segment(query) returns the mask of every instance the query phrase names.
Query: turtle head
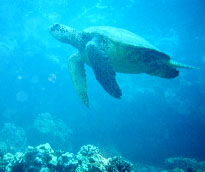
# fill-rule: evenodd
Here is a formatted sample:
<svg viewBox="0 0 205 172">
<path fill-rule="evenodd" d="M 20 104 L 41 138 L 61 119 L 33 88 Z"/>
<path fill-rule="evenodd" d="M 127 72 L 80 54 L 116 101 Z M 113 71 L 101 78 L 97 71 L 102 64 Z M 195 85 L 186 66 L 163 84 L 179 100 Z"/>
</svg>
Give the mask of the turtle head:
<svg viewBox="0 0 205 172">
<path fill-rule="evenodd" d="M 72 28 L 64 25 L 62 24 L 55 24 L 50 27 L 49 32 L 53 37 L 62 42 L 70 44 L 75 47 L 78 48 L 80 48 L 81 35 L 80 33 L 82 32 L 79 32 Z"/>
<path fill-rule="evenodd" d="M 61 31 L 59 30 L 63 27 L 59 24 L 54 24 L 50 27 L 49 32 L 54 36 L 56 34 L 57 34 Z"/>
<path fill-rule="evenodd" d="M 69 41 L 75 36 L 76 32 L 75 30 L 67 26 L 60 24 L 55 24 L 51 26 L 49 30 L 50 33 L 53 37 L 62 42 L 69 43 L 70 43 Z"/>
</svg>

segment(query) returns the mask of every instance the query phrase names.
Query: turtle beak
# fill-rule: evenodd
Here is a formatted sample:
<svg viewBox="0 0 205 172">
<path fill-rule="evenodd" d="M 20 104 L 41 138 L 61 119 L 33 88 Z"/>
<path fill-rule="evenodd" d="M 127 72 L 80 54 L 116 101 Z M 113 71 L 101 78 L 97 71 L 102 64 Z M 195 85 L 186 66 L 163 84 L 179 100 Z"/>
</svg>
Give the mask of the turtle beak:
<svg viewBox="0 0 205 172">
<path fill-rule="evenodd" d="M 49 27 L 49 33 L 50 33 L 54 30 L 53 25 Z"/>
</svg>

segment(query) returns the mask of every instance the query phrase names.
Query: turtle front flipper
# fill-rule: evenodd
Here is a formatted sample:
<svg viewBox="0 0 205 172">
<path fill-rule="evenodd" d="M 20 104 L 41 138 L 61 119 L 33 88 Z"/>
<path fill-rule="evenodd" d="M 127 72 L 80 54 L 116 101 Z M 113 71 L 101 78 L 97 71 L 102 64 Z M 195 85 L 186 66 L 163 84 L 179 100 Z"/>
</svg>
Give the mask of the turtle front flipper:
<svg viewBox="0 0 205 172">
<path fill-rule="evenodd" d="M 89 101 L 87 93 L 86 72 L 85 74 L 85 71 L 84 64 L 81 59 L 79 54 L 74 54 L 70 56 L 68 64 L 69 70 L 74 87 L 84 104 L 88 107 L 89 107 Z"/>
<path fill-rule="evenodd" d="M 97 79 L 105 90 L 112 96 L 116 98 L 120 98 L 122 95 L 121 91 L 116 81 L 115 77 L 116 75 L 114 70 L 110 59 L 107 55 L 103 49 L 99 48 L 98 40 L 94 40 L 96 39 L 89 41 L 86 46 L 86 48 L 91 66 Z"/>
</svg>

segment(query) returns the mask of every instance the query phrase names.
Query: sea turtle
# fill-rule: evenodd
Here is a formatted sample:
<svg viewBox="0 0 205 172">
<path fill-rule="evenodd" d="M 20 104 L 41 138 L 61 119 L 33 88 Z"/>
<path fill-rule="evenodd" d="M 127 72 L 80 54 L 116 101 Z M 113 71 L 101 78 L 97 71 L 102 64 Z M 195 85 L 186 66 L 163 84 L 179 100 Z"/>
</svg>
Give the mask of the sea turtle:
<svg viewBox="0 0 205 172">
<path fill-rule="evenodd" d="M 146 73 L 150 75 L 166 78 L 174 78 L 178 76 L 180 72 L 176 69 L 177 67 L 184 68 L 193 68 L 193 67 L 172 61 L 168 55 L 162 52 L 141 37 L 129 31 L 123 29 L 105 26 L 89 27 L 82 31 L 77 31 L 70 27 L 60 24 L 55 24 L 51 26 L 49 31 L 53 37 L 62 42 L 70 44 L 79 50 L 77 54 L 72 54 L 69 59 L 68 65 L 70 74 L 75 88 L 82 101 L 88 108 L 89 104 L 89 101 L 87 93 L 86 74 L 85 73 L 84 64 L 90 65 L 94 72 L 96 78 L 105 90 L 112 96 L 119 99 L 122 95 L 121 91 L 116 81 L 116 72 L 133 74 Z"/>
</svg>

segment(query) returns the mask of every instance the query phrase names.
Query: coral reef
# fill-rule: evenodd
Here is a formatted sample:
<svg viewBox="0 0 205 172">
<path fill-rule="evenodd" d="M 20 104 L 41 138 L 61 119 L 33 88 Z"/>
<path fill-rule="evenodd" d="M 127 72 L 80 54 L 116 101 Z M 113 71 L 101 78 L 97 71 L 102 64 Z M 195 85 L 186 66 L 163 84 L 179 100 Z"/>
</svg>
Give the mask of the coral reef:
<svg viewBox="0 0 205 172">
<path fill-rule="evenodd" d="M 166 159 L 164 163 L 160 165 L 161 164 L 155 165 L 151 165 L 140 163 L 135 163 L 134 166 L 135 172 L 205 172 L 205 163 L 204 161 L 200 162 L 196 160 L 188 158 L 178 157 L 173 157 L 175 158 L 170 158 Z"/>
<path fill-rule="evenodd" d="M 205 171 L 205 161 L 200 162 L 194 159 L 187 158 L 181 157 L 171 157 L 173 158 L 169 158 L 165 160 L 165 168 L 170 170 L 174 172 L 184 172 L 182 171 L 189 172 L 196 172 Z"/>
<path fill-rule="evenodd" d="M 71 146 L 70 143 L 70 139 L 72 134 L 72 130 L 68 128 L 64 122 L 60 120 L 54 118 L 51 114 L 46 112 L 47 113 L 42 113 L 38 114 L 34 121 L 33 125 L 36 130 L 39 137 L 43 138 L 45 139 L 41 141 L 44 142 L 52 142 L 55 147 L 60 148 L 64 148 L 65 144 L 66 146 L 66 148 Z M 57 142 L 57 143 L 55 142 L 56 140 Z"/>
<path fill-rule="evenodd" d="M 92 145 L 87 145 L 82 147 L 75 157 L 75 155 L 71 153 L 60 151 L 54 151 L 48 143 L 34 147 L 28 146 L 27 150 L 23 153 L 24 152 L 18 152 L 15 154 L 8 153 L 4 155 L 2 161 L 3 165 L 0 167 L 0 171 L 2 170 L 8 172 L 133 172 L 133 166 L 131 163 L 124 160 L 120 157 L 116 157 L 105 159 L 100 153 L 98 148 Z"/>
<path fill-rule="evenodd" d="M 5 142 L 4 141 L 0 141 L 0 158 L 4 157 L 3 156 L 7 151 L 7 146 Z"/>
<path fill-rule="evenodd" d="M 135 167 L 136 172 L 205 172 L 205 162 L 200 162 L 196 160 L 182 157 L 168 158 L 165 162 L 163 166 L 159 167 L 144 164 L 136 163 L 135 166 L 131 163 L 125 160 L 119 156 L 115 156 L 111 158 L 107 158 L 103 157 L 98 148 L 92 145 L 88 145 L 82 146 L 76 155 L 72 153 L 60 150 L 54 151 L 48 143 L 34 147 L 28 146 L 25 152 L 16 152 L 15 154 L 9 153 L 1 154 L 0 159 L 0 172 L 133 172 Z M 1 147 L 4 148 L 4 143 L 2 143 Z"/>
<path fill-rule="evenodd" d="M 15 124 L 11 123 L 5 123 L 3 126 L 3 127 L 0 132 L 0 147 L 3 148 L 4 151 L 13 152 L 21 151 L 25 149 L 26 148 L 27 140 L 27 138 L 24 129 L 20 127 L 17 127 Z M 1 148 L 0 154 L 2 153 L 2 149 Z"/>
<path fill-rule="evenodd" d="M 58 171 L 66 172 L 67 171 L 74 172 L 78 165 L 78 162 L 74 154 L 73 153 L 69 153 L 67 152 L 62 154 L 61 154 L 59 158 L 58 159 Z"/>
<path fill-rule="evenodd" d="M 109 159 L 109 161 L 108 172 L 119 172 L 117 171 L 122 172 L 131 172 L 133 169 L 133 165 L 129 162 L 122 159 L 122 157 L 118 157 L 116 156 L 114 157 Z"/>
<path fill-rule="evenodd" d="M 135 172 L 162 172 L 163 170 L 163 168 L 159 166 L 154 165 L 156 166 L 150 164 L 138 163 L 138 162 L 134 164 L 134 166 Z"/>
<path fill-rule="evenodd" d="M 19 152 L 18 151 L 15 155 L 8 153 L 4 155 L 3 159 L 6 163 L 7 164 L 5 168 L 6 171 L 10 172 L 10 171 L 14 172 L 18 172 L 23 171 L 21 172 L 27 171 L 36 172 L 42 170 L 44 170 L 44 172 L 48 165 L 51 169 L 57 166 L 57 156 L 54 155 L 54 151 L 53 150 L 48 143 L 43 145 L 40 145 L 36 147 L 35 148 L 30 146 L 28 147 L 26 152 L 25 153 Z"/>
<path fill-rule="evenodd" d="M 107 168 L 109 160 L 105 158 L 101 155 L 100 154 L 98 148 L 92 145 L 86 145 L 88 146 L 83 146 L 77 154 L 77 158 L 79 163 L 79 165 L 76 170 L 76 172 L 87 172 L 85 171 L 94 172 L 105 172 L 107 171 L 106 166 Z"/>
<path fill-rule="evenodd" d="M 51 132 L 55 130 L 55 123 L 53 118 L 50 113 L 41 113 L 39 114 L 38 114 L 34 121 L 34 128 L 36 128 L 39 132 L 43 133 L 47 133 Z"/>
</svg>

